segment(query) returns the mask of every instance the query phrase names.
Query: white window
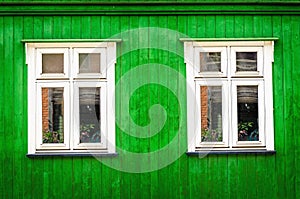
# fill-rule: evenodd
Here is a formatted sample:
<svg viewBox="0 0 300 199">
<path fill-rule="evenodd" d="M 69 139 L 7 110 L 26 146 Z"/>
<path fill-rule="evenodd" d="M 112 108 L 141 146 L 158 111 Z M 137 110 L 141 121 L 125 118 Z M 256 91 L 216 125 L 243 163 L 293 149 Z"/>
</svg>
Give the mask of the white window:
<svg viewBox="0 0 300 199">
<path fill-rule="evenodd" d="M 42 154 L 46 153 L 50 154 L 81 153 L 115 153 L 115 135 L 114 98 L 115 74 L 116 48 L 116 42 L 111 42 L 71 43 L 26 43 L 26 60 L 28 67 L 28 154 Z"/>
<path fill-rule="evenodd" d="M 273 109 L 272 80 L 273 41 L 256 41 L 200 42 L 186 41 L 184 45 L 185 49 L 185 56 L 187 83 L 187 96 L 188 150 L 190 152 L 214 150 L 226 150 L 230 151 L 235 150 L 274 150 Z"/>
</svg>

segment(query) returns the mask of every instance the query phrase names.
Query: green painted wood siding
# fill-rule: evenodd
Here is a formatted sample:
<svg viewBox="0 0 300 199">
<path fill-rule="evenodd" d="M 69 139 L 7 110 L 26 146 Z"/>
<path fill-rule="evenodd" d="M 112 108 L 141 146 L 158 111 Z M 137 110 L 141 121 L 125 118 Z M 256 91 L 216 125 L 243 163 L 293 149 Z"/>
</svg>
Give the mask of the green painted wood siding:
<svg viewBox="0 0 300 199">
<path fill-rule="evenodd" d="M 188 16 L 25 16 L 15 16 L 0 17 L 0 198 L 154 198 L 283 198 L 300 198 L 300 138 L 299 134 L 300 124 L 300 77 L 300 38 L 300 16 L 235 15 L 190 15 Z M 21 39 L 103 39 L 128 30 L 143 27 L 158 27 L 178 31 L 192 38 L 276 37 L 280 38 L 275 44 L 274 81 L 274 107 L 276 155 L 210 155 L 204 158 L 188 157 L 185 153 L 177 161 L 162 169 L 148 173 L 136 174 L 128 173 L 112 169 L 92 157 L 48 157 L 31 159 L 26 157 L 27 147 L 27 70 L 25 63 L 25 49 Z M 144 125 L 149 124 L 148 111 L 150 106 L 157 103 L 161 104 L 166 110 L 168 117 L 166 124 L 160 133 L 148 139 L 140 139 L 129 136 L 117 128 L 117 146 L 127 150 L 139 153 L 153 151 L 167 145 L 174 136 L 179 124 L 179 116 L 186 117 L 186 113 L 178 113 L 179 107 L 176 95 L 185 96 L 185 85 L 177 84 L 177 93 L 172 93 L 167 88 L 154 84 L 139 87 L 132 97 L 130 103 L 130 115 L 137 124 Z M 145 49 L 137 49 L 118 58 L 116 68 L 116 79 L 118 80 L 127 72 L 140 64 L 158 63 L 170 66 L 181 74 L 185 76 L 185 65 L 182 57 L 163 50 Z M 157 39 L 145 39 L 136 32 L 130 36 L 136 38 L 138 42 L 129 43 L 125 41 L 118 45 L 118 55 L 133 45 L 140 45 L 139 42 L 152 42 L 156 45 L 172 45 L 181 50 L 184 46 L 177 40 L 169 38 L 164 41 Z M 119 109 L 122 104 L 122 92 L 116 94 L 117 115 L 122 114 Z M 167 84 L 179 83 L 176 77 L 169 77 L 168 72 L 164 74 Z M 132 86 L 136 77 L 132 76 L 127 85 Z M 181 141 L 186 149 L 186 134 Z M 144 78 L 150 78 L 145 73 Z M 158 114 L 157 118 L 163 117 Z"/>
</svg>

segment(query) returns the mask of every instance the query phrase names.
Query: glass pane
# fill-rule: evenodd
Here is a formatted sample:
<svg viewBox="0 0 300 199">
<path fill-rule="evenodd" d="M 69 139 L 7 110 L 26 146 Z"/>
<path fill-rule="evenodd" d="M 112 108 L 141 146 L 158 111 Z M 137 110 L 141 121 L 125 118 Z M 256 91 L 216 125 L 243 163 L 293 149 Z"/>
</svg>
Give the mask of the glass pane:
<svg viewBox="0 0 300 199">
<path fill-rule="evenodd" d="M 237 89 L 237 96 L 238 124 L 238 141 L 259 141 L 258 122 L 258 86 L 238 86 Z"/>
<path fill-rule="evenodd" d="M 222 141 L 222 87 L 220 86 L 202 86 L 200 87 L 201 107 L 201 141 L 204 142 L 215 142 Z"/>
<path fill-rule="evenodd" d="M 63 143 L 64 141 L 64 135 L 63 137 L 64 129 L 63 121 L 64 119 L 64 113 L 63 88 L 42 88 L 42 123 L 43 139 L 43 143 Z"/>
<path fill-rule="evenodd" d="M 42 73 L 63 73 L 64 58 L 64 54 L 43 54 L 42 57 Z"/>
<path fill-rule="evenodd" d="M 80 53 L 79 56 L 79 72 L 82 73 L 100 73 L 100 53 Z"/>
<path fill-rule="evenodd" d="M 200 55 L 200 71 L 203 72 L 221 72 L 221 52 L 201 52 Z"/>
<path fill-rule="evenodd" d="M 236 55 L 236 70 L 237 72 L 242 71 L 257 71 L 257 52 L 237 52 Z"/>
<path fill-rule="evenodd" d="M 100 123 L 100 89 L 99 87 L 95 87 L 93 88 L 80 88 L 79 91 L 79 95 L 80 127 L 80 143 L 97 143 L 101 142 Z"/>
</svg>

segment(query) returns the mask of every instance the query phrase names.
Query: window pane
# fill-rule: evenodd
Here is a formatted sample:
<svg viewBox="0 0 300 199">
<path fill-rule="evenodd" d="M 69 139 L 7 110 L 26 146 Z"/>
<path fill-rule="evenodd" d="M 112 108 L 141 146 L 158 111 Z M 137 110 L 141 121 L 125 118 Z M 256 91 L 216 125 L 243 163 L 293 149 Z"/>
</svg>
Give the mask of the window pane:
<svg viewBox="0 0 300 199">
<path fill-rule="evenodd" d="M 101 142 L 100 125 L 100 89 L 99 87 L 97 87 L 92 88 L 79 88 L 79 97 L 80 125 L 80 143 L 97 143 Z"/>
<path fill-rule="evenodd" d="M 42 73 L 61 73 L 65 72 L 63 70 L 64 54 L 43 54 L 42 57 Z"/>
<path fill-rule="evenodd" d="M 100 53 L 80 53 L 79 56 L 79 72 L 82 73 L 100 73 Z"/>
<path fill-rule="evenodd" d="M 64 119 L 64 114 L 63 109 L 64 111 L 63 92 L 63 88 L 42 88 L 42 121 L 43 139 L 43 143 L 63 143 L 64 141 L 64 135 L 63 137 L 64 129 L 63 121 Z"/>
<path fill-rule="evenodd" d="M 236 71 L 257 71 L 257 52 L 237 52 L 236 55 Z"/>
<path fill-rule="evenodd" d="M 200 55 L 200 71 L 203 72 L 221 72 L 221 52 L 201 52 Z"/>
<path fill-rule="evenodd" d="M 258 86 L 238 86 L 237 89 L 237 99 L 238 121 L 238 141 L 259 141 L 258 122 Z"/>
<path fill-rule="evenodd" d="M 213 142 L 222 141 L 222 87 L 220 86 L 202 86 L 200 87 L 201 107 L 201 141 L 204 142 Z"/>
</svg>

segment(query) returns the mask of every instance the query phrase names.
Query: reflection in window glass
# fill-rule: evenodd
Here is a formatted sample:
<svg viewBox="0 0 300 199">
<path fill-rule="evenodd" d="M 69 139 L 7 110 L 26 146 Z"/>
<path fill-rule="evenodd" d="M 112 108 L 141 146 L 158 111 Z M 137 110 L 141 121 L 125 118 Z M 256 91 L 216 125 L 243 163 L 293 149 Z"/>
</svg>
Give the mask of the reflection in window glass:
<svg viewBox="0 0 300 199">
<path fill-rule="evenodd" d="M 100 53 L 80 53 L 79 56 L 79 73 L 100 73 Z"/>
<path fill-rule="evenodd" d="M 63 143 L 64 141 L 64 135 L 63 137 L 64 130 L 63 126 L 64 114 L 63 110 L 64 110 L 63 92 L 63 88 L 42 88 L 42 121 L 43 139 L 43 143 Z"/>
<path fill-rule="evenodd" d="M 237 89 L 237 99 L 238 121 L 238 141 L 259 141 L 258 122 L 258 86 L 238 86 Z"/>
<path fill-rule="evenodd" d="M 201 52 L 200 55 L 200 71 L 203 72 L 221 72 L 221 52 Z"/>
<path fill-rule="evenodd" d="M 237 52 L 236 55 L 236 70 L 237 72 L 242 71 L 257 71 L 257 52 Z"/>
<path fill-rule="evenodd" d="M 200 87 L 201 107 L 201 141 L 204 142 L 213 142 L 222 141 L 222 87 L 220 86 L 202 86 Z"/>
<path fill-rule="evenodd" d="M 97 143 L 101 142 L 100 123 L 100 89 L 99 87 L 97 87 L 92 88 L 79 88 L 79 99 L 80 121 L 80 143 Z"/>
<path fill-rule="evenodd" d="M 64 54 L 43 54 L 42 57 L 42 73 L 63 73 L 64 59 Z"/>
</svg>

